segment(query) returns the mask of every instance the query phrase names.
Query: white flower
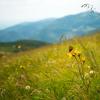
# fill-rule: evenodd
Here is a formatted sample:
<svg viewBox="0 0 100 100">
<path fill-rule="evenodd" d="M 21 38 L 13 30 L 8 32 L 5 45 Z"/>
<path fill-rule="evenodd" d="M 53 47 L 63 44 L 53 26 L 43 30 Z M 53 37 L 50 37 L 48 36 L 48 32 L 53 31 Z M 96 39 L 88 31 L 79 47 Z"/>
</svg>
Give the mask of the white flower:
<svg viewBox="0 0 100 100">
<path fill-rule="evenodd" d="M 93 74 L 96 72 L 92 70 L 88 73 Z"/>
<path fill-rule="evenodd" d="M 31 87 L 28 85 L 26 86 L 25 87 L 26 90 L 30 90 Z"/>
<path fill-rule="evenodd" d="M 87 78 L 89 78 L 89 73 L 85 73 L 84 77 Z"/>
</svg>

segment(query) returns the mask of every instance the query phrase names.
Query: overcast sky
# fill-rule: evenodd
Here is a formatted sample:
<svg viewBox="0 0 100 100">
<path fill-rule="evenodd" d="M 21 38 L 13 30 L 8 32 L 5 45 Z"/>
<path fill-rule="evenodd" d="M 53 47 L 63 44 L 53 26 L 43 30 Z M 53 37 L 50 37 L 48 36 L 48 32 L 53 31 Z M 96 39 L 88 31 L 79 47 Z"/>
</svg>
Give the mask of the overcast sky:
<svg viewBox="0 0 100 100">
<path fill-rule="evenodd" d="M 0 0 L 0 22 L 2 23 L 6 23 L 10 22 L 11 23 L 16 22 L 33 21 L 34 21 L 47 18 L 59 17 L 71 14 L 73 14 L 81 12 L 86 10 L 88 9 L 84 9 L 80 7 L 82 4 L 86 3 L 90 3 L 92 6 L 93 4 L 95 9 L 96 7 L 96 11 L 100 12 L 100 0 Z"/>
</svg>

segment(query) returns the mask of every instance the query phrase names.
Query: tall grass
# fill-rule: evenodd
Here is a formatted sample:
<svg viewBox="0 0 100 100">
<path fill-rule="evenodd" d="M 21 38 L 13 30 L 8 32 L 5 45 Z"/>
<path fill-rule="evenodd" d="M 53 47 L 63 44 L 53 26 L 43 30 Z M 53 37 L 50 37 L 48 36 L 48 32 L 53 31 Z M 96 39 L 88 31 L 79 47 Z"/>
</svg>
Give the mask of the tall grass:
<svg viewBox="0 0 100 100">
<path fill-rule="evenodd" d="M 92 45 L 90 40 L 89 42 L 89 38 L 86 38 L 81 41 L 72 40 L 67 42 L 65 41 L 60 44 L 53 45 L 51 46 L 38 49 L 21 53 L 6 57 L 2 58 L 2 60 L 0 60 L 0 100 L 99 100 L 100 98 L 100 76 L 99 57 L 98 50 L 96 51 L 96 48 L 97 48 L 99 49 L 98 45 L 95 45 L 98 43 L 95 43 L 96 39 L 94 39 L 95 37 L 92 37 L 94 40 L 94 43 Z M 85 42 L 91 44 L 90 46 L 85 45 Z M 69 45 L 73 45 L 71 46 L 69 48 Z M 93 48 L 91 47 L 97 47 Z"/>
</svg>

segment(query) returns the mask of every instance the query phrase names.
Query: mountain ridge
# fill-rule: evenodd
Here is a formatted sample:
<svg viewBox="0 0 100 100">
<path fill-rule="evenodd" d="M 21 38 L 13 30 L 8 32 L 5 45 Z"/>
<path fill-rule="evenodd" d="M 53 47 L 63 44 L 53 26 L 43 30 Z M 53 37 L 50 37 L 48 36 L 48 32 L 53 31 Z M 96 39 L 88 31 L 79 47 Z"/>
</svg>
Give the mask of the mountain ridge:
<svg viewBox="0 0 100 100">
<path fill-rule="evenodd" d="M 91 12 L 87 11 L 89 12 L 85 12 L 73 15 L 66 16 L 59 18 L 55 18 L 43 20 L 35 22 L 29 22 L 16 25 L 13 26 L 3 30 L 0 30 L 0 41 L 3 42 L 1 41 L 5 42 L 14 41 L 26 39 L 36 40 L 48 42 L 58 42 L 60 38 L 63 34 L 65 34 L 64 37 L 68 38 L 66 39 L 72 38 L 76 36 L 80 36 L 92 33 L 95 31 L 100 31 L 100 13 L 96 12 Z"/>
</svg>

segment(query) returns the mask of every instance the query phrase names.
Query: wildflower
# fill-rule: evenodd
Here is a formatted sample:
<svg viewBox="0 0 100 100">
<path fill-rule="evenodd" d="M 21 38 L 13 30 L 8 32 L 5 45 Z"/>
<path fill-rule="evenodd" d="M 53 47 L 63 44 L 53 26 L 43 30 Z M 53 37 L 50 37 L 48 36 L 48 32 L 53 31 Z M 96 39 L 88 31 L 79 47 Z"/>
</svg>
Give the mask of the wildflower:
<svg viewBox="0 0 100 100">
<path fill-rule="evenodd" d="M 26 90 L 30 90 L 31 87 L 28 85 L 26 86 L 25 87 Z"/>
<path fill-rule="evenodd" d="M 71 53 L 67 53 L 68 57 L 71 58 L 72 56 L 72 54 Z"/>
<path fill-rule="evenodd" d="M 81 54 L 81 52 L 77 50 L 76 50 L 74 50 L 74 52 L 79 58 Z"/>
<path fill-rule="evenodd" d="M 91 75 L 95 73 L 96 72 L 92 70 L 89 72 Z"/>
<path fill-rule="evenodd" d="M 91 70 L 89 73 L 91 78 L 92 77 L 95 75 L 95 71 Z"/>
<path fill-rule="evenodd" d="M 74 56 L 76 56 L 75 50 L 72 50 L 71 52 L 72 56 L 76 57 Z"/>
<path fill-rule="evenodd" d="M 89 73 L 85 73 L 84 77 L 87 79 L 88 77 L 89 79 Z"/>
</svg>

